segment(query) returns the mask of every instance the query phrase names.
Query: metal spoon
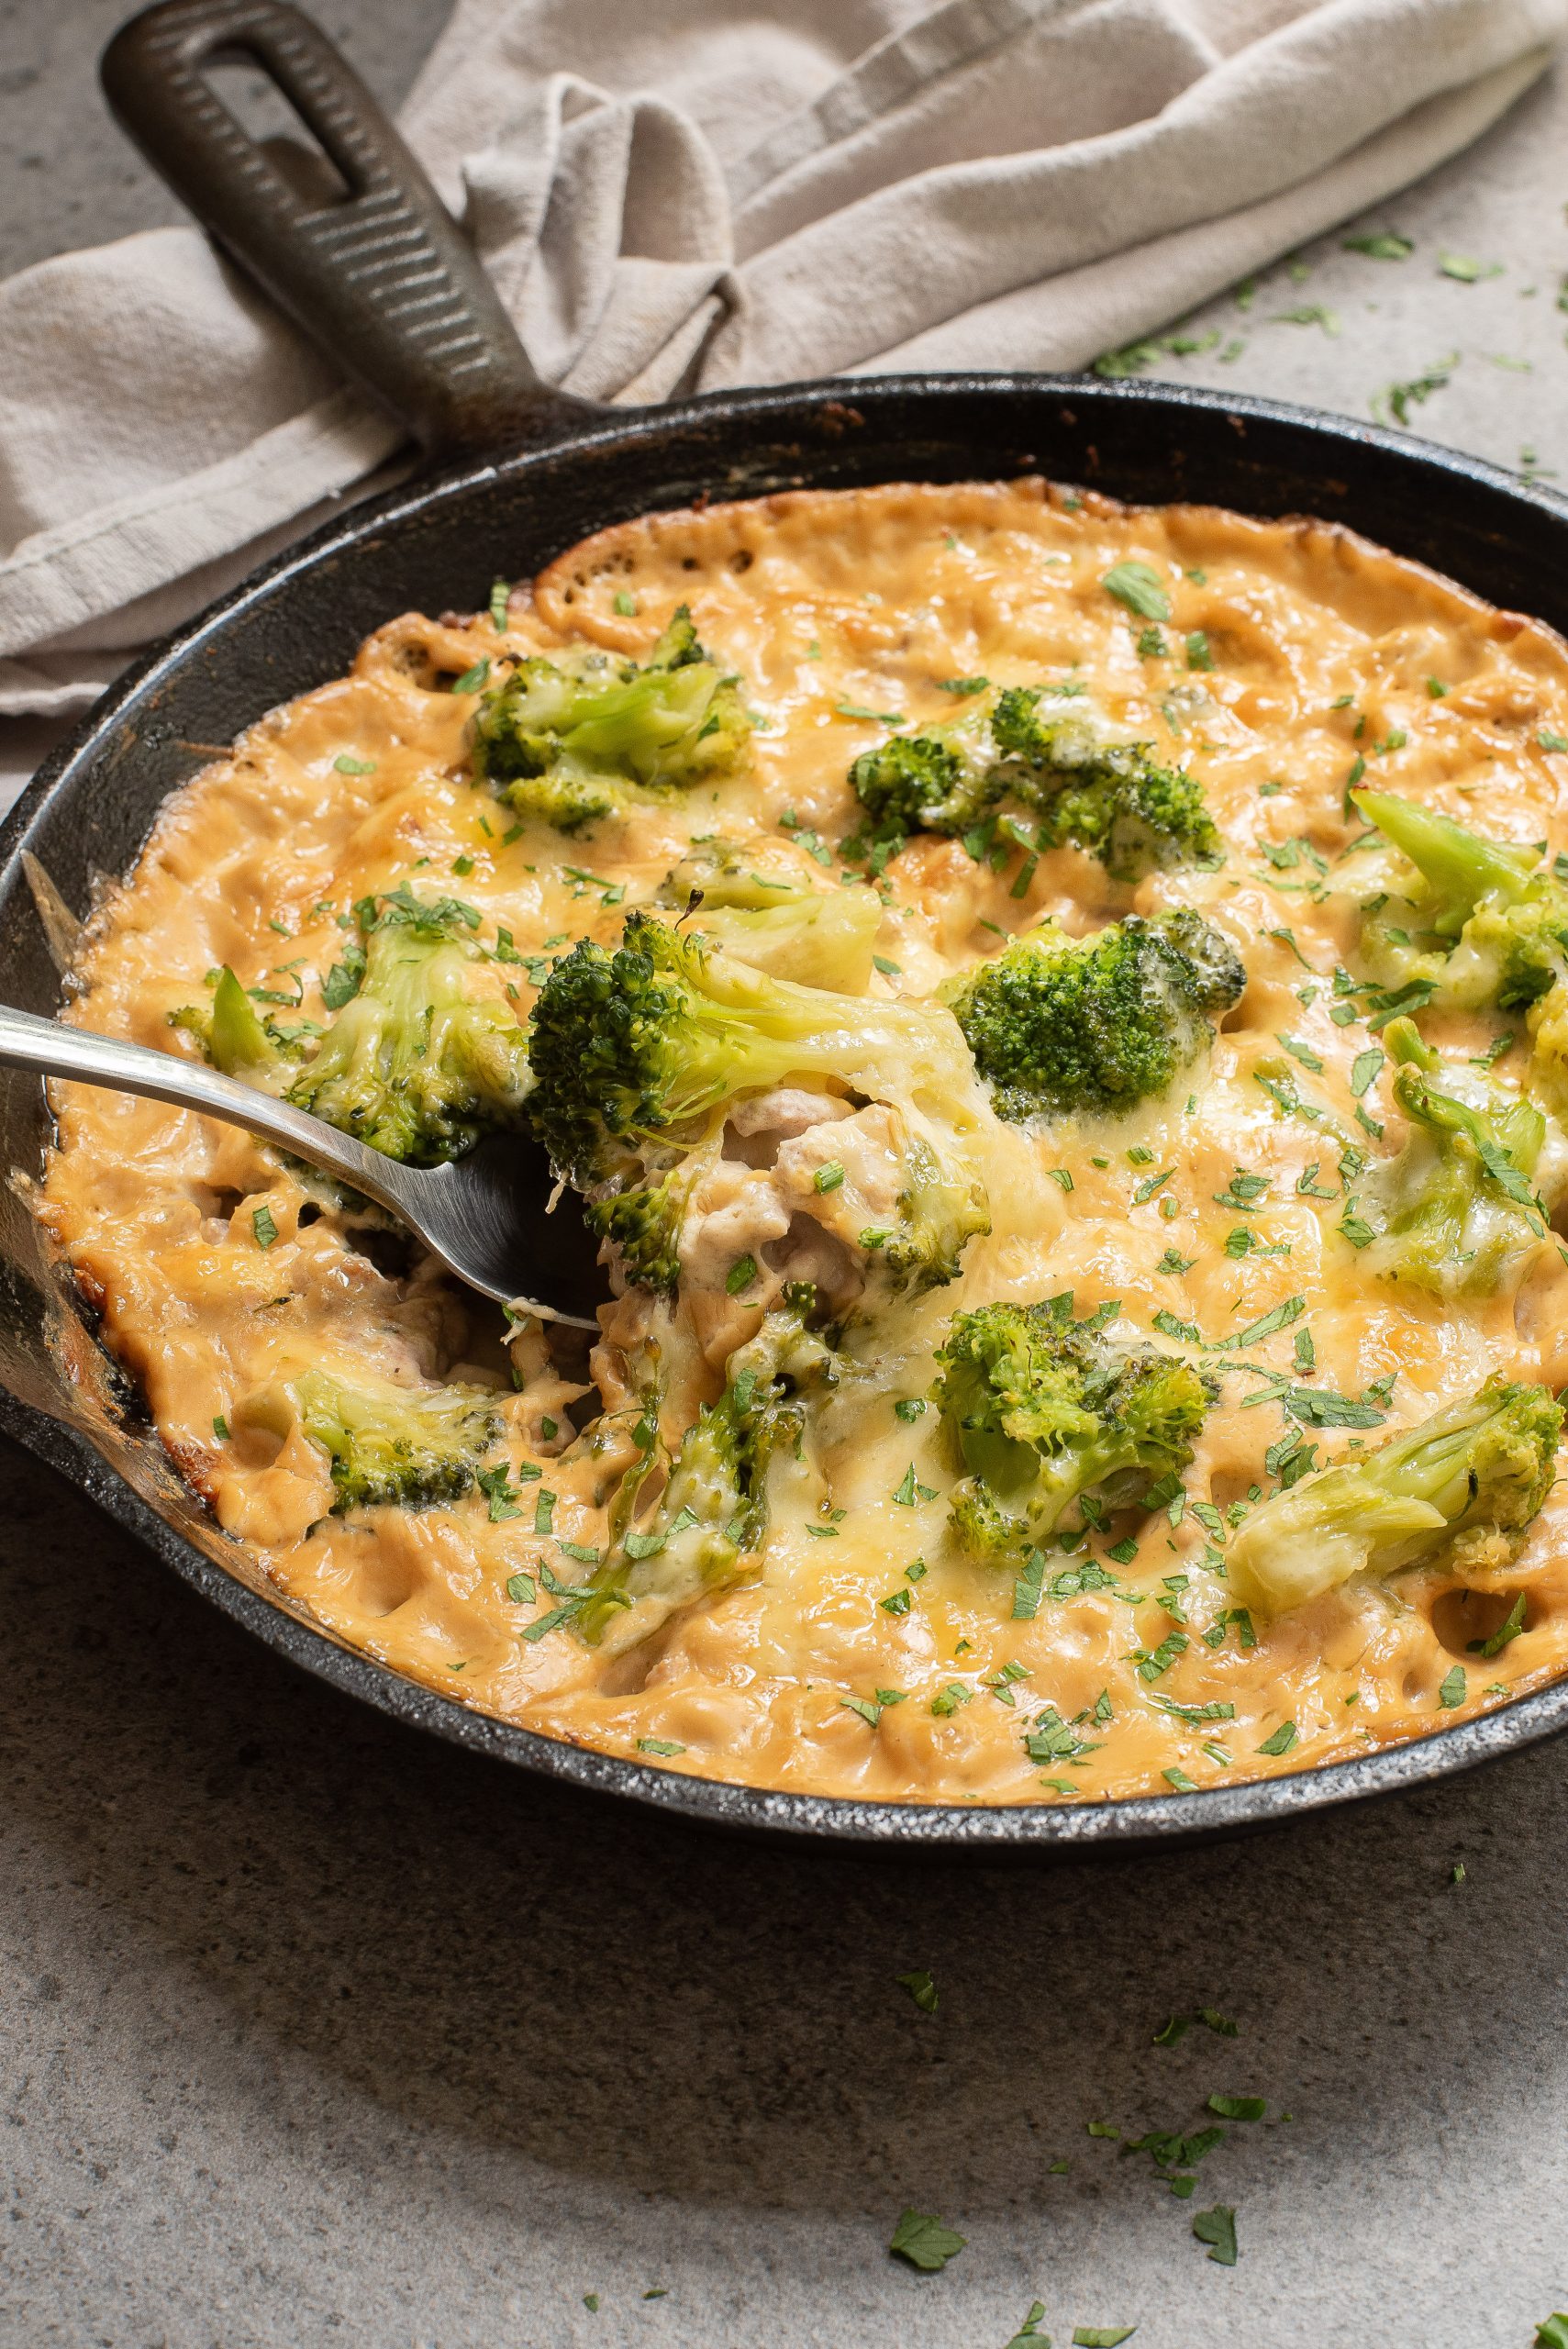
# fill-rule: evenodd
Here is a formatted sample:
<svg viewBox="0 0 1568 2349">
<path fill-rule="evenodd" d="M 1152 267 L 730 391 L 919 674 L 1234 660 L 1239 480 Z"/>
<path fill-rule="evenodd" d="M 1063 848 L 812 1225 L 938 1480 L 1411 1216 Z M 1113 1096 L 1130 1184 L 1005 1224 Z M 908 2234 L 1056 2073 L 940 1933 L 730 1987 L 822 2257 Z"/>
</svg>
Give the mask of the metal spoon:
<svg viewBox="0 0 1568 2349">
<path fill-rule="evenodd" d="M 521 1135 L 493 1136 L 459 1160 L 428 1170 L 408 1166 L 370 1148 L 306 1111 L 205 1066 L 83 1029 L 0 1007 L 0 1062 L 39 1073 L 160 1099 L 241 1127 L 353 1187 L 399 1218 L 452 1274 L 487 1297 L 546 1319 L 596 1331 L 596 1321 L 564 1307 L 590 1305 L 606 1290 L 593 1266 L 593 1242 L 571 1206 L 540 1226 L 550 1185 L 543 1152 Z M 539 1300 L 530 1293 L 544 1274 L 543 1285 L 561 1304 Z"/>
</svg>

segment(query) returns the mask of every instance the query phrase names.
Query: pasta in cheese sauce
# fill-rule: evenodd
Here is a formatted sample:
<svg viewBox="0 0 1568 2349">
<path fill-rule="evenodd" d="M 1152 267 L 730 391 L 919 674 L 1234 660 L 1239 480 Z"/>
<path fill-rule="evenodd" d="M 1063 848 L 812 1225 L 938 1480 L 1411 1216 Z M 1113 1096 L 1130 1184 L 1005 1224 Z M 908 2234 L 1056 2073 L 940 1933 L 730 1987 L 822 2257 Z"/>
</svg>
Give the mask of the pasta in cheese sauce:
<svg viewBox="0 0 1568 2349">
<path fill-rule="evenodd" d="M 1403 1141 L 1383 1033 L 1351 991 L 1362 909 L 1391 860 L 1346 798 L 1362 780 L 1519 843 L 1568 844 L 1568 651 L 1553 635 L 1338 529 L 1184 507 L 1140 510 L 1029 481 L 798 494 L 630 522 L 564 555 L 493 618 L 397 618 L 367 640 L 350 674 L 270 715 L 167 804 L 139 863 L 89 925 L 73 1019 L 175 1052 L 169 1019 L 220 965 L 314 1023 L 357 901 L 401 884 L 456 894 L 509 954 L 472 963 L 470 989 L 525 1019 L 550 964 L 583 937 L 607 944 L 707 838 L 824 895 L 867 875 L 839 854 L 862 818 L 845 775 L 860 752 L 956 715 L 955 682 L 1058 683 L 1200 783 L 1228 852 L 1218 871 L 1177 866 L 1128 885 L 1077 848 L 920 836 L 885 861 L 867 1001 L 923 997 L 1050 915 L 1076 935 L 1129 913 L 1198 907 L 1246 960 L 1246 994 L 1170 1089 L 1116 1119 L 986 1125 L 978 1145 L 993 1229 L 970 1241 L 956 1280 L 880 1314 L 771 1476 L 766 1535 L 740 1581 L 678 1609 L 640 1639 L 580 1637 L 561 1603 L 605 1542 L 636 1400 L 631 1360 L 656 1324 L 678 1407 L 689 1419 L 761 1316 L 722 1276 L 749 1244 L 763 1270 L 777 1231 L 715 1222 L 717 1270 L 673 1312 L 636 1290 L 606 1307 L 592 1368 L 616 1437 L 587 1433 L 583 1366 L 531 1323 L 507 1341 L 498 1314 L 363 1226 L 247 1135 L 156 1103 L 67 1085 L 39 1211 L 183 1472 L 279 1590 L 355 1647 L 477 1709 L 569 1742 L 757 1786 L 886 1799 L 1028 1803 L 1155 1793 L 1319 1765 L 1424 1732 L 1546 1681 L 1568 1666 L 1568 1551 L 1562 1498 L 1551 1494 L 1518 1554 L 1355 1577 L 1275 1618 L 1238 1607 L 1225 1562 L 1239 1524 L 1297 1467 L 1358 1455 L 1500 1374 L 1557 1388 L 1568 1381 L 1568 1269 L 1549 1230 L 1492 1291 L 1440 1297 L 1379 1277 L 1346 1232 L 1345 1137 L 1371 1165 Z M 1218 1386 L 1179 1495 L 1004 1566 L 966 1556 L 947 1526 L 958 1462 L 930 1395 L 936 1349 L 955 1309 L 1059 1296 L 1194 1353 Z M 518 821 L 471 772 L 472 672 L 582 643 L 640 661 L 681 603 L 754 712 L 749 764 L 569 834 Z M 247 1399 L 324 1359 L 417 1388 L 449 1380 L 491 1389 L 506 1497 L 336 1513 L 327 1455 L 300 1425 L 266 1428 Z M 1429 1013 L 1427 1041 L 1518 1082 L 1527 1042 L 1494 1013 Z M 1148 566 L 1170 617 L 1152 622 L 1103 584 L 1122 562 Z M 759 1161 L 741 1105 L 723 1147 L 736 1200 Z M 826 1163 L 832 1128 L 806 1125 L 807 1173 Z"/>
</svg>

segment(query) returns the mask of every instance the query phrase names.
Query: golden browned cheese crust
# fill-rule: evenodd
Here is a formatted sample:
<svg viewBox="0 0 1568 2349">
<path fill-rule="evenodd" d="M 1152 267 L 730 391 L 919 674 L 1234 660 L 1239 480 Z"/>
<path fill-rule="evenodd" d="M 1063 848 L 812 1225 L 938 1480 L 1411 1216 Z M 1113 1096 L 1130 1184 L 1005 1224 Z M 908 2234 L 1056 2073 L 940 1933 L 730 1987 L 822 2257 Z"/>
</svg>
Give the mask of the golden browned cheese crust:
<svg viewBox="0 0 1568 2349">
<path fill-rule="evenodd" d="M 507 1583 L 601 1542 L 616 1454 L 573 1443 L 572 1384 L 531 1330 L 506 1354 L 499 1318 L 442 1280 L 380 1257 L 246 1135 L 150 1102 L 67 1086 L 39 1211 L 145 1393 L 171 1453 L 276 1587 L 348 1642 L 462 1702 L 545 1733 L 624 1755 L 673 1747 L 667 1767 L 762 1786 L 892 1799 L 1029 1803 L 1200 1787 L 1349 1757 L 1455 1719 L 1438 1691 L 1458 1659 L 1471 1711 L 1551 1678 L 1568 1665 L 1568 1539 L 1555 1494 L 1512 1564 L 1353 1583 L 1241 1638 L 1224 1620 L 1226 1512 L 1272 1485 L 1263 1458 L 1287 1424 L 1247 1378 L 1227 1377 L 1185 1482 L 1192 1501 L 1147 1523 L 1118 1591 L 1051 1589 L 1075 1561 L 1054 1557 L 1033 1620 L 1013 1619 L 1011 1574 L 964 1561 L 944 1531 L 954 1467 L 934 1409 L 905 1419 L 892 1406 L 927 1392 L 945 1319 L 956 1307 L 1073 1291 L 1080 1314 L 1111 1298 L 1142 1330 L 1160 1314 L 1218 1339 L 1299 1295 L 1306 1310 L 1248 1357 L 1328 1391 L 1378 1397 L 1392 1433 L 1499 1373 L 1559 1387 L 1568 1381 L 1568 1272 L 1551 1239 L 1496 1298 L 1444 1304 L 1371 1278 L 1341 1236 L 1335 1147 L 1253 1080 L 1291 1036 L 1303 1095 L 1354 1131 L 1358 1103 L 1395 1148 L 1404 1130 L 1382 1077 L 1351 1092 L 1367 1030 L 1334 1020 L 1333 971 L 1352 958 L 1364 860 L 1342 799 L 1351 771 L 1511 840 L 1568 845 L 1568 759 L 1540 743 L 1568 739 L 1568 651 L 1556 638 L 1341 531 L 1186 507 L 1136 511 L 1028 482 L 809 493 L 652 518 L 595 537 L 513 596 L 508 626 L 404 617 L 369 639 L 349 676 L 273 713 L 168 803 L 137 869 L 90 925 L 74 1017 L 101 1030 L 178 1052 L 167 1020 L 222 963 L 314 1017 L 352 903 L 404 876 L 462 894 L 525 960 L 476 965 L 474 987 L 530 1006 L 544 959 L 582 935 L 610 941 L 696 835 L 718 832 L 830 886 L 857 814 L 845 773 L 895 710 L 923 725 L 954 715 L 942 679 L 1081 679 L 1114 729 L 1198 774 L 1229 852 L 1222 872 L 1162 874 L 1127 889 L 1077 851 L 976 863 L 957 841 L 918 841 L 891 863 L 873 993 L 923 995 L 1048 913 L 1078 931 L 1129 910 L 1199 905 L 1246 956 L 1248 991 L 1189 1085 L 1096 1133 L 991 1126 L 984 1143 L 994 1234 L 971 1245 L 959 1281 L 903 1311 L 822 1412 L 799 1477 L 784 1480 L 752 1578 L 615 1655 L 562 1630 L 524 1640 L 547 1601 L 510 1597 Z M 760 715 L 751 769 L 693 797 L 646 805 L 576 841 L 513 819 L 466 766 L 467 698 L 447 687 L 479 660 L 581 640 L 640 658 L 681 601 Z M 482 1497 L 418 1512 L 335 1515 L 325 1456 L 297 1430 L 284 1446 L 222 1433 L 254 1388 L 328 1354 L 401 1379 L 473 1378 L 495 1386 L 513 1466 L 539 1465 L 519 1514 L 495 1523 Z M 1100 581 L 1122 559 L 1156 563 L 1175 604 L 1162 657 Z M 1050 1703 L 1095 1750 L 1042 1772 L 1021 1731 Z M 1238 1165 L 1270 1183 L 1247 1222 L 1270 1252 L 1226 1252 L 1240 1214 L 1221 1199 Z M 687 1328 L 690 1395 L 715 1394 L 729 1332 Z M 641 1307 L 614 1308 L 596 1364 L 611 1401 Z M 1426 1023 L 1441 1047 L 1480 1053 L 1499 1022 L 1456 1016 Z M 1528 1628 L 1485 1665 L 1467 1651 L 1523 1592 Z M 550 1534 L 533 1531 L 539 1491 L 557 1494 Z M 1203 633 L 1213 667 L 1187 666 L 1186 638 Z M 253 1210 L 266 1205 L 278 1238 L 259 1247 Z M 1321 1460 L 1351 1441 L 1333 1428 L 1317 1434 Z M 1168 1707 L 1234 1709 L 1197 1721 Z M 1071 1158 L 1073 1189 L 1045 1176 Z"/>
</svg>

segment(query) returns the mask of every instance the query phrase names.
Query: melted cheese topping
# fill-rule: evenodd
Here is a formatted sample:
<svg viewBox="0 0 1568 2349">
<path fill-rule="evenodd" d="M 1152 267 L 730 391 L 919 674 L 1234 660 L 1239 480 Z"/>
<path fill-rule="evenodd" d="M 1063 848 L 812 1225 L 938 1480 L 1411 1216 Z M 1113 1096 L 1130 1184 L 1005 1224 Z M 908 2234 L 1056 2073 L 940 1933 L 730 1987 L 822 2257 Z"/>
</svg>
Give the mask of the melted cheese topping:
<svg viewBox="0 0 1568 2349">
<path fill-rule="evenodd" d="M 829 889 L 857 816 L 845 772 L 895 710 L 926 726 L 960 707 L 940 680 L 1081 681 L 1115 733 L 1193 766 L 1229 850 L 1222 873 L 1156 874 L 1129 891 L 1074 850 L 975 862 L 956 841 L 919 840 L 891 863 L 872 994 L 921 996 L 1046 914 L 1080 931 L 1129 910 L 1198 905 L 1244 952 L 1251 982 L 1213 1051 L 1163 1098 L 1094 1132 L 990 1125 L 983 1158 L 995 1230 L 971 1245 L 957 1283 L 890 1318 L 818 1416 L 801 1464 L 774 1478 L 770 1530 L 752 1577 L 630 1649 L 521 1633 L 550 1603 L 509 1593 L 512 1577 L 582 1575 L 559 1542 L 598 1543 L 619 1454 L 574 1439 L 565 1407 L 581 1391 L 532 1326 L 513 1345 L 514 1393 L 498 1316 L 425 1268 L 379 1270 L 366 1240 L 245 1134 L 134 1097 L 61 1086 L 58 1141 L 39 1209 L 144 1392 L 172 1457 L 277 1587 L 347 1642 L 473 1707 L 565 1740 L 750 1784 L 871 1798 L 1025 1802 L 1141 1793 L 1310 1766 L 1419 1733 L 1553 1676 L 1568 1664 L 1568 1542 L 1557 1497 L 1507 1568 L 1356 1581 L 1244 1636 L 1222 1575 L 1229 1516 L 1276 1484 L 1264 1457 L 1290 1427 L 1257 1376 L 1228 1374 L 1186 1478 L 1188 1504 L 1132 1523 L 1137 1549 L 1051 1556 L 1037 1613 L 1015 1619 L 1011 1575 L 957 1555 L 944 1527 L 955 1468 L 935 1411 L 895 1412 L 927 1393 L 945 1319 L 956 1307 L 1073 1290 L 1079 1314 L 1115 1299 L 1127 1323 L 1238 1336 L 1294 1297 L 1298 1318 L 1245 1347 L 1245 1360 L 1329 1394 L 1370 1399 L 1392 1433 L 1499 1372 L 1560 1387 L 1568 1378 L 1568 1273 L 1550 1239 L 1493 1298 L 1446 1305 L 1373 1278 L 1335 1227 L 1343 1209 L 1330 1122 L 1358 1130 L 1371 1157 L 1404 1139 L 1360 1020 L 1339 1024 L 1331 974 L 1351 956 L 1370 859 L 1342 798 L 1353 773 L 1514 840 L 1567 841 L 1568 731 L 1568 650 L 1552 635 L 1341 531 L 1186 507 L 1140 511 L 1028 483 L 799 494 L 644 519 L 590 540 L 513 596 L 508 623 L 404 617 L 369 639 L 350 675 L 271 715 L 168 803 L 137 869 L 92 923 L 74 1016 L 100 1030 L 176 1050 L 166 1020 L 221 963 L 316 1019 L 350 906 L 403 876 L 462 894 L 526 959 L 475 966 L 473 986 L 528 1006 L 545 958 L 584 934 L 610 943 L 696 835 L 719 833 Z M 738 669 L 761 720 L 749 774 L 606 823 L 581 841 L 516 827 L 464 763 L 471 699 L 447 688 L 477 661 L 582 641 L 639 658 L 682 600 L 715 656 Z M 225 1436 L 248 1394 L 327 1354 L 405 1380 L 473 1379 L 495 1386 L 513 1466 L 539 1464 L 520 1515 L 494 1523 L 484 1503 L 334 1517 L 325 1455 L 305 1437 Z M 717 1392 L 723 1356 L 758 1316 L 709 1299 L 700 1327 L 685 1317 L 688 1403 Z M 1100 583 L 1124 559 L 1154 565 L 1174 603 L 1162 650 Z M 609 1309 L 595 1367 L 607 1404 L 626 1400 L 626 1353 L 648 1309 L 631 1298 Z M 1023 1734 L 1050 1705 L 1086 1751 L 1031 1760 Z M 1480 1052 L 1496 1020 L 1429 1020 L 1442 1049 Z M 1486 1664 L 1471 1653 L 1524 1593 L 1527 1628 Z M 1303 1112 L 1259 1085 L 1289 1036 Z M 1360 1440 L 1332 1426 L 1311 1434 L 1324 1461 Z M 557 1494 L 551 1533 L 532 1531 L 539 1490 Z M 1454 1662 L 1467 1672 L 1462 1705 L 1439 1709 Z M 1266 1179 L 1267 1191 L 1238 1208 L 1236 1170 Z M 253 1213 L 264 1205 L 278 1237 L 260 1247 Z"/>
</svg>

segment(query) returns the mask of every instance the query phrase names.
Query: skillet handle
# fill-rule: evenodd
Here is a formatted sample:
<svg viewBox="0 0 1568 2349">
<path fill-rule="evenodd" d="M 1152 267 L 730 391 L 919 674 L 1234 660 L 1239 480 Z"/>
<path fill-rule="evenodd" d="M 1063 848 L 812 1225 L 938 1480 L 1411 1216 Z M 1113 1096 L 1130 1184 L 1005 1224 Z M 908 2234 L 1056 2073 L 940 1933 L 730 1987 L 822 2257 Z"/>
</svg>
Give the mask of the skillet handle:
<svg viewBox="0 0 1568 2349">
<path fill-rule="evenodd" d="M 199 221 L 294 320 L 438 459 L 478 453 L 523 440 L 558 437 L 596 414 L 592 405 L 544 384 L 535 372 L 482 265 L 417 161 L 354 72 L 320 31 L 285 0 L 161 0 L 128 22 L 109 42 L 99 66 L 104 91 L 122 127 Z M 338 201 L 300 195 L 217 97 L 203 70 L 217 61 L 258 67 L 295 109 L 347 185 Z"/>
</svg>

